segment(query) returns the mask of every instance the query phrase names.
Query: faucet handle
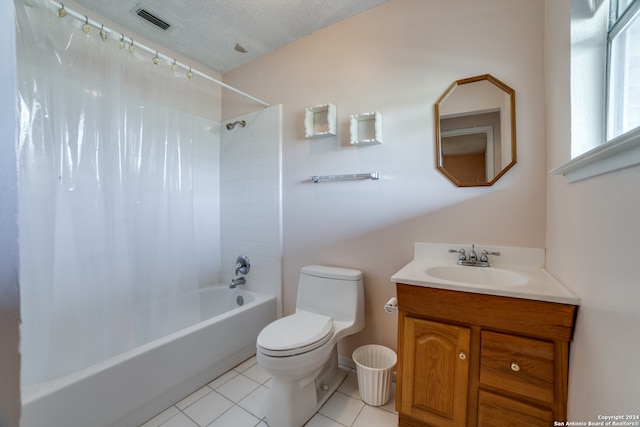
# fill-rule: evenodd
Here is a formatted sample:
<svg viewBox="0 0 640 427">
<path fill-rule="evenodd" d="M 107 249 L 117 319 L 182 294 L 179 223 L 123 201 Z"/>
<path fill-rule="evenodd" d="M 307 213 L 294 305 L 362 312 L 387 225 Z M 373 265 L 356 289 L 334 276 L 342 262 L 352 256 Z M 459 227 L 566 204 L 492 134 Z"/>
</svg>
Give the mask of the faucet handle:
<svg viewBox="0 0 640 427">
<path fill-rule="evenodd" d="M 488 260 L 488 255 L 499 256 L 501 255 L 501 253 L 497 251 L 492 251 L 482 250 L 481 256 L 480 260 L 483 262 L 487 262 Z"/>
<path fill-rule="evenodd" d="M 459 253 L 459 255 L 458 259 L 462 261 L 464 261 L 467 259 L 465 249 L 461 248 L 463 249 L 450 249 L 449 248 L 448 253 Z"/>
<path fill-rule="evenodd" d="M 236 267 L 235 272 L 236 276 L 239 274 L 248 274 L 248 273 L 250 269 L 250 264 L 249 260 L 247 256 L 242 254 L 237 257 L 236 262 Z"/>
</svg>

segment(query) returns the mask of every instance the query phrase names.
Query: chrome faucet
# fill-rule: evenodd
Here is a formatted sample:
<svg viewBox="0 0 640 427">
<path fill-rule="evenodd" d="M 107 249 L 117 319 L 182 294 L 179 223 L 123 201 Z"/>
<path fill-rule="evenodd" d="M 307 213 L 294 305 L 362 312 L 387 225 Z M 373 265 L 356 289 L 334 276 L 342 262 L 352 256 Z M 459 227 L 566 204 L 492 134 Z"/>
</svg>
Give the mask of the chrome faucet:
<svg viewBox="0 0 640 427">
<path fill-rule="evenodd" d="M 236 261 L 235 274 L 236 277 L 232 280 L 229 286 L 231 289 L 235 288 L 239 285 L 246 285 L 246 279 L 243 275 L 239 277 L 240 274 L 246 275 L 250 270 L 250 263 L 248 257 L 242 254 L 237 257 Z"/>
<path fill-rule="evenodd" d="M 466 266 L 489 267 L 490 266 L 488 258 L 488 255 L 499 256 L 501 252 L 493 251 L 482 250 L 480 258 L 478 260 L 477 254 L 475 250 L 475 244 L 472 244 L 472 247 L 468 257 L 467 257 L 465 249 L 449 249 L 448 252 L 451 253 L 459 253 L 457 264 L 459 265 Z"/>
<path fill-rule="evenodd" d="M 472 244 L 472 248 L 469 255 L 468 260 L 471 262 L 476 262 L 477 260 L 477 255 L 475 249 L 475 244 Z"/>
<path fill-rule="evenodd" d="M 246 283 L 246 278 L 242 276 L 240 277 L 233 278 L 229 286 L 232 289 L 236 288 L 239 285 L 245 285 Z"/>
</svg>

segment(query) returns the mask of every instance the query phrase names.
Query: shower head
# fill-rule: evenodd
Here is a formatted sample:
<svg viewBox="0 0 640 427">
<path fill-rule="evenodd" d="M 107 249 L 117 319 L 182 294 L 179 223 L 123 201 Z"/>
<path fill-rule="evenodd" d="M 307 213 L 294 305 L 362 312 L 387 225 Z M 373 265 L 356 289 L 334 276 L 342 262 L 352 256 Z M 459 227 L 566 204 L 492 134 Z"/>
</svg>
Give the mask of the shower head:
<svg viewBox="0 0 640 427">
<path fill-rule="evenodd" d="M 226 126 L 227 130 L 233 130 L 236 125 L 240 125 L 240 127 L 245 127 L 246 125 L 246 121 L 244 120 L 240 120 L 242 121 L 236 121 L 232 123 L 227 123 Z"/>
</svg>

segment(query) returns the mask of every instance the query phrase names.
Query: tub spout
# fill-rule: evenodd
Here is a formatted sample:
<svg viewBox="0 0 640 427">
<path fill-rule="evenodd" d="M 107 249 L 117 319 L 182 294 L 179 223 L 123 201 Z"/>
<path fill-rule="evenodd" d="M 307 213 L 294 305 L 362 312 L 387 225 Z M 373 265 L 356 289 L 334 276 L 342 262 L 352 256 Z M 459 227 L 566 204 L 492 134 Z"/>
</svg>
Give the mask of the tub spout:
<svg viewBox="0 0 640 427">
<path fill-rule="evenodd" d="M 233 279 L 232 280 L 229 286 L 231 289 L 235 288 L 239 285 L 244 285 L 246 284 L 246 280 L 245 277 L 237 277 Z"/>
</svg>

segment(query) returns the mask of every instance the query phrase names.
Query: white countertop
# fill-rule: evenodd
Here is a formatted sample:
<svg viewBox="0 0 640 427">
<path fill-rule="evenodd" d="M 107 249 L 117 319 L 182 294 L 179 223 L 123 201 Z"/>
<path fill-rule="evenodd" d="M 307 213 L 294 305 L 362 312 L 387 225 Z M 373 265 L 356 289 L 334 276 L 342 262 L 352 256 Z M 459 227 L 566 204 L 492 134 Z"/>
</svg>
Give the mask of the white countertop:
<svg viewBox="0 0 640 427">
<path fill-rule="evenodd" d="M 491 284 L 487 285 L 473 284 L 432 277 L 426 272 L 429 268 L 440 266 L 456 266 L 457 254 L 451 254 L 447 253 L 448 248 L 456 249 L 461 248 L 470 249 L 470 245 L 448 244 L 436 244 L 416 243 L 415 258 L 403 268 L 391 277 L 391 282 L 442 289 L 519 298 L 576 305 L 580 305 L 580 299 L 545 270 L 541 262 L 544 258 L 544 250 L 533 248 L 515 248 L 477 245 L 476 250 L 479 254 L 482 249 L 502 252 L 500 257 L 489 257 L 492 267 L 458 266 L 462 269 L 491 269 L 504 270 L 518 275 L 527 280 L 525 284 L 516 286 Z M 503 262 L 498 261 L 501 257 Z"/>
</svg>

